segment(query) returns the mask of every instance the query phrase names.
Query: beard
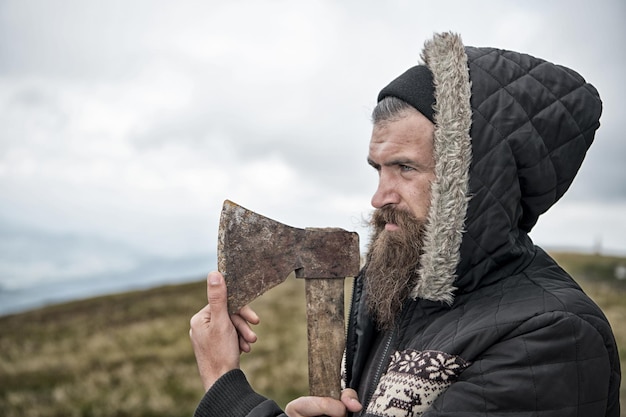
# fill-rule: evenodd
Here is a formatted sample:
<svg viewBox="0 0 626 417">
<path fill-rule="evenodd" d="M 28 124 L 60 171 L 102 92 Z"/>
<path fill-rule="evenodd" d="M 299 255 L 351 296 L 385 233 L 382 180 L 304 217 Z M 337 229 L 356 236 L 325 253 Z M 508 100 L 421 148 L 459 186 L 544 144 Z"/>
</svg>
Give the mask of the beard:
<svg viewBox="0 0 626 417">
<path fill-rule="evenodd" d="M 384 208 L 375 210 L 370 221 L 372 232 L 364 273 L 365 301 L 369 314 L 374 320 L 379 330 L 388 330 L 392 328 L 401 312 L 403 304 L 408 298 L 418 279 L 418 270 L 422 251 L 425 222 L 418 219 L 408 212 L 391 208 Z M 399 226 L 399 230 L 389 231 L 385 230 L 386 223 L 392 223 Z"/>
</svg>

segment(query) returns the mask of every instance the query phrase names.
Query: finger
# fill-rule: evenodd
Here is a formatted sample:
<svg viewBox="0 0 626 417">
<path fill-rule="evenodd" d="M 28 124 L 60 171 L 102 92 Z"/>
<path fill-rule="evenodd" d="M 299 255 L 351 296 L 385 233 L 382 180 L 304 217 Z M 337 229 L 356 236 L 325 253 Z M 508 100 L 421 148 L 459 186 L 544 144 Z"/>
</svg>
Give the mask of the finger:
<svg viewBox="0 0 626 417">
<path fill-rule="evenodd" d="M 240 336 L 239 341 L 239 349 L 241 353 L 250 353 L 252 349 L 251 345 L 243 339 Z"/>
<path fill-rule="evenodd" d="M 257 342 L 257 336 L 251 329 L 247 321 L 237 315 L 232 315 L 231 319 L 237 331 L 239 339 L 239 347 L 241 352 L 249 353 L 251 350 L 251 344 Z"/>
<path fill-rule="evenodd" d="M 227 305 L 227 289 L 222 275 L 218 272 L 211 272 L 207 278 L 207 297 L 210 309 L 210 320 L 219 322 L 225 319 L 225 316 L 228 316 Z"/>
<path fill-rule="evenodd" d="M 254 343 L 257 339 L 256 333 L 252 330 L 247 321 L 237 314 L 231 316 L 231 319 L 238 333 L 240 338 L 249 343 Z"/>
<path fill-rule="evenodd" d="M 246 305 L 239 310 L 237 314 L 238 314 L 249 323 L 256 325 L 260 323 L 260 319 L 256 313 L 250 306 Z"/>
<path fill-rule="evenodd" d="M 362 409 L 362 405 L 359 400 L 357 392 L 353 389 L 347 388 L 342 391 L 341 396 L 341 400 L 350 412 L 357 412 Z"/>
<path fill-rule="evenodd" d="M 341 401 L 328 397 L 319 397 L 307 396 L 295 399 L 288 404 L 285 409 L 286 414 L 290 417 L 310 417 L 324 415 L 334 417 L 341 417 L 345 416 L 346 409 L 344 405 Z"/>
</svg>

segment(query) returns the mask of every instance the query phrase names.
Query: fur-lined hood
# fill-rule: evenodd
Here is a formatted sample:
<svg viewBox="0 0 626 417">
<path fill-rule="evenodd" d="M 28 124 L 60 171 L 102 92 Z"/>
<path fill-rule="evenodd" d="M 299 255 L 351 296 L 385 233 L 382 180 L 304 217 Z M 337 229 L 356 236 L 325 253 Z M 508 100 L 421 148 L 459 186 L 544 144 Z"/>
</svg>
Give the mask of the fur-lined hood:
<svg viewBox="0 0 626 417">
<path fill-rule="evenodd" d="M 433 74 L 435 89 L 435 124 L 434 149 L 437 179 L 432 185 L 432 194 L 418 283 L 410 296 L 451 304 L 457 294 L 467 292 L 515 272 L 527 264 L 533 256 L 534 248 L 528 234 L 540 215 L 558 201 L 573 181 L 598 128 L 602 106 L 597 90 L 574 71 L 525 54 L 491 48 L 465 47 L 457 34 L 443 33 L 426 42 L 421 57 Z"/>
</svg>

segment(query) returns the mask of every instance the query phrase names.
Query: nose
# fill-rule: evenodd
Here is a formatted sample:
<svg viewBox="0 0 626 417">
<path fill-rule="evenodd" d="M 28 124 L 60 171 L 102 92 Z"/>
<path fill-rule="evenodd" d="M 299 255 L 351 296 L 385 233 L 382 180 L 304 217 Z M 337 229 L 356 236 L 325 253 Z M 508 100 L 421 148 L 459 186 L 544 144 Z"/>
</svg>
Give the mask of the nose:
<svg viewBox="0 0 626 417">
<path fill-rule="evenodd" d="M 374 208 L 379 209 L 387 205 L 392 204 L 400 204 L 400 196 L 396 189 L 394 181 L 393 181 L 386 176 L 381 173 L 379 180 L 378 186 L 376 191 L 372 197 L 371 204 Z"/>
</svg>

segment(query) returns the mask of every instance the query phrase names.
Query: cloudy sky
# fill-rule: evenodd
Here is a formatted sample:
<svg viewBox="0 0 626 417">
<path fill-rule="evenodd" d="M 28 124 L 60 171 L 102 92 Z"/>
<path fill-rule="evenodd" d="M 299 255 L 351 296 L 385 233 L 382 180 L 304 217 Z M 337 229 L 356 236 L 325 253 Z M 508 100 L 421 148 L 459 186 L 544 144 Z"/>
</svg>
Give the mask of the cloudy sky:
<svg viewBox="0 0 626 417">
<path fill-rule="evenodd" d="M 6 287 L 26 282 L 128 272 L 155 260 L 180 264 L 187 259 L 200 274 L 215 267 L 216 234 L 222 201 L 226 198 L 295 227 L 334 226 L 358 231 L 365 242 L 368 236 L 361 220 L 368 216 L 377 175 L 365 162 L 370 131 L 369 115 L 379 89 L 417 61 L 423 42 L 435 32 L 452 30 L 461 34 L 466 44 L 519 50 L 574 68 L 598 88 L 605 104 L 602 126 L 572 189 L 538 224 L 532 236 L 539 245 L 626 253 L 626 142 L 623 138 L 626 52 L 626 4 L 621 0 L 506 1 L 259 1 L 172 1 L 0 0 L 0 282 Z"/>
</svg>

